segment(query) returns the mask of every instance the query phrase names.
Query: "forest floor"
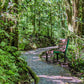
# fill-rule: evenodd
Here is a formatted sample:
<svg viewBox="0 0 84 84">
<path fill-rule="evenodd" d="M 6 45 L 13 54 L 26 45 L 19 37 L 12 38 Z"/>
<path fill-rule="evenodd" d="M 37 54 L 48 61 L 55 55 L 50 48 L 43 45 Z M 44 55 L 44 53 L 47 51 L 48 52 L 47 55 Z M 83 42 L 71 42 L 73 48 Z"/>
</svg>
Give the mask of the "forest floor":
<svg viewBox="0 0 84 84">
<path fill-rule="evenodd" d="M 44 62 L 40 59 L 39 54 L 40 54 L 45 51 L 51 49 L 56 48 L 56 46 L 54 47 L 49 47 L 43 48 L 39 48 L 35 50 L 28 51 L 24 52 L 22 52 L 22 55 L 27 62 L 29 64 L 27 65 L 31 67 L 31 68 L 37 75 L 40 79 L 39 82 L 39 84 L 82 84 L 82 81 L 76 77 L 71 75 L 70 71 L 67 69 L 62 67 L 62 66 L 55 64 L 51 64 Z"/>
</svg>

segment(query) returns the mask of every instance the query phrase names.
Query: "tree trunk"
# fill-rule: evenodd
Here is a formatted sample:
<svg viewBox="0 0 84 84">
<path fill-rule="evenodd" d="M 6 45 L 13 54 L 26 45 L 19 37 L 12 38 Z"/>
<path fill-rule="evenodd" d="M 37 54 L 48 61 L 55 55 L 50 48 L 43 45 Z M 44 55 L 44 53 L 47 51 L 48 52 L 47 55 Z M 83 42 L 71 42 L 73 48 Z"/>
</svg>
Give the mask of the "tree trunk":
<svg viewBox="0 0 84 84">
<path fill-rule="evenodd" d="M 36 25 L 35 27 L 36 21 L 36 8 L 35 10 L 36 6 L 36 0 L 34 0 L 34 25 L 33 23 L 34 27 L 33 31 L 34 35 L 36 31 Z"/>
<path fill-rule="evenodd" d="M 40 10 L 39 8 L 39 32 L 41 29 L 40 25 L 41 23 L 40 19 L 41 20 L 40 14 Z"/>
<path fill-rule="evenodd" d="M 77 21 L 78 17 L 78 10 L 79 4 L 79 0 L 74 0 L 73 3 L 73 29 L 76 34 L 78 31 L 78 27 L 79 23 L 78 25 L 78 19 Z"/>
<path fill-rule="evenodd" d="M 16 24 L 14 35 L 15 33 L 13 43 L 12 45 L 18 48 L 18 39 L 19 41 L 18 36 L 18 21 L 15 21 L 15 25 Z M 15 13 L 19 14 L 18 13 L 18 9 L 17 11 L 18 5 L 18 0 L 15 0 L 16 6 L 15 5 L 16 8 Z M 18 18 L 18 16 L 15 17 Z"/>
<path fill-rule="evenodd" d="M 82 2 L 82 25 L 81 28 L 82 26 L 81 30 L 83 36 L 84 34 L 84 1 L 82 0 L 83 4 Z"/>
<path fill-rule="evenodd" d="M 50 7 L 50 18 L 51 30 L 51 39 L 52 37 L 52 32 L 53 34 L 52 27 L 52 14 L 51 5 Z"/>
<path fill-rule="evenodd" d="M 74 30 L 72 24 L 73 23 L 72 20 L 72 5 L 70 0 L 66 0 L 68 1 L 63 0 L 65 1 L 66 6 L 66 12 L 68 24 L 68 30 L 72 32 L 74 32 Z"/>
<path fill-rule="evenodd" d="M 66 11 L 68 24 L 68 29 L 72 32 L 77 33 L 78 31 L 78 25 L 79 25 L 77 20 L 78 18 L 78 10 L 79 4 L 79 0 L 68 0 L 65 2 L 66 6 Z"/>
</svg>

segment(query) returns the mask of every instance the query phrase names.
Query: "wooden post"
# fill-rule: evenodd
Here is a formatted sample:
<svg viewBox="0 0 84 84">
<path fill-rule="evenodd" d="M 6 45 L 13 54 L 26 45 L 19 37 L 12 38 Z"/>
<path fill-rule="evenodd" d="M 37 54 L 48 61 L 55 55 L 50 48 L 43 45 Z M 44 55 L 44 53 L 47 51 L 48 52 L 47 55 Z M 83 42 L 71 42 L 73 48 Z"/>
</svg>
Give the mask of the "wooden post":
<svg viewBox="0 0 84 84">
<path fill-rule="evenodd" d="M 54 64 L 55 57 L 54 55 L 53 57 L 53 62 Z M 55 56 L 55 53 L 53 53 L 54 54 Z"/>
<path fill-rule="evenodd" d="M 57 54 L 57 62 L 58 60 L 58 52 Z"/>
<path fill-rule="evenodd" d="M 64 63 L 66 63 L 66 53 L 64 53 Z"/>
<path fill-rule="evenodd" d="M 46 61 L 48 61 L 48 53 L 46 51 Z"/>
</svg>

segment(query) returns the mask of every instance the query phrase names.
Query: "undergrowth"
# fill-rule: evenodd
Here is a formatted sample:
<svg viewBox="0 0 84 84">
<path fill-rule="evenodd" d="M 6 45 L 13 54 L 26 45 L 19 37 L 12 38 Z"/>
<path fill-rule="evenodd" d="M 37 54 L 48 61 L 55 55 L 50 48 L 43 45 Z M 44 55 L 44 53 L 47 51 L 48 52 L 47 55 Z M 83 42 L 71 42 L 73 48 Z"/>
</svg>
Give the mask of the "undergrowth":
<svg viewBox="0 0 84 84">
<path fill-rule="evenodd" d="M 84 64 L 84 53 L 83 55 L 84 51 L 83 53 L 84 49 L 84 44 L 83 46 L 84 42 L 84 39 L 80 37 L 73 34 L 74 35 L 71 35 L 69 39 L 70 39 L 70 43 L 69 44 L 67 55 L 69 63 L 70 68 L 71 66 L 71 71 L 78 76 L 84 79 L 84 66 L 83 68 Z"/>
<path fill-rule="evenodd" d="M 0 33 L 0 84 L 17 84 L 22 83 L 22 84 L 26 83 L 29 84 L 35 80 L 37 82 L 38 81 L 38 77 L 36 75 L 27 65 L 27 64 L 24 59 L 20 57 L 21 53 L 20 55 L 20 51 L 18 51 L 16 47 L 10 45 L 9 40 L 10 39 L 13 37 L 9 37 L 11 36 L 6 32 L 4 30 L 0 29 L 1 30 Z M 33 73 L 35 74 L 32 74 Z"/>
<path fill-rule="evenodd" d="M 14 47 L 7 46 L 10 47 L 6 50 L 8 51 L 5 51 L 6 48 L 5 47 L 2 49 L 0 49 L 0 83 L 3 84 L 17 84 L 19 82 L 23 81 L 27 81 L 29 84 L 31 82 L 32 78 L 29 73 L 28 71 L 27 64 L 23 59 L 19 57 L 20 53 L 21 52 L 16 51 L 16 48 Z"/>
<path fill-rule="evenodd" d="M 55 41 L 53 40 L 54 39 L 49 36 L 47 36 L 39 34 L 34 34 L 36 35 L 30 34 L 32 35 L 26 35 L 25 39 L 24 36 L 20 37 L 19 43 L 20 41 L 19 46 L 19 50 L 29 50 L 39 48 L 50 46 L 51 46 L 55 45 Z M 24 39 L 23 40 L 23 38 L 24 38 Z M 21 39 L 22 39 L 22 40 L 21 41 Z"/>
</svg>

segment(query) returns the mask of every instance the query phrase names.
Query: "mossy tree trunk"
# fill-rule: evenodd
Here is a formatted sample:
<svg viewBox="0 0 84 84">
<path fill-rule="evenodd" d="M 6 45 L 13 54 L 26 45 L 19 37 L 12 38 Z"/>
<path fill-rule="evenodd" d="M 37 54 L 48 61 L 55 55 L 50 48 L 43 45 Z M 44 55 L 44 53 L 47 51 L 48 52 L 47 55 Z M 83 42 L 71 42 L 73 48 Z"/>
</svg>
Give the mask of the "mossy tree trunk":
<svg viewBox="0 0 84 84">
<path fill-rule="evenodd" d="M 18 48 L 18 39 L 19 41 L 18 36 L 18 21 L 15 21 L 15 25 L 16 24 L 14 35 L 15 33 L 13 41 L 14 42 L 14 46 Z M 18 10 L 17 11 L 18 5 L 18 0 L 14 0 L 16 4 L 15 8 L 15 12 L 18 16 Z M 19 17 L 17 16 L 16 16 L 17 19 Z"/>
<path fill-rule="evenodd" d="M 72 32 L 77 33 L 78 31 L 79 24 L 78 21 L 78 15 L 79 11 L 78 10 L 79 4 L 79 0 L 68 0 L 65 2 L 66 6 L 66 12 L 68 24 L 68 29 Z"/>
<path fill-rule="evenodd" d="M 74 31 L 72 25 L 72 5 L 70 0 L 65 1 L 65 0 L 64 1 L 66 2 L 64 2 L 66 7 L 66 12 L 68 24 L 68 29 L 73 32 Z"/>
<path fill-rule="evenodd" d="M 82 20 L 81 29 L 82 35 L 84 35 L 84 1 L 82 0 L 83 4 L 82 2 L 82 17 L 81 15 Z"/>
<path fill-rule="evenodd" d="M 79 4 L 79 0 L 73 0 L 73 15 L 72 20 L 73 18 L 73 29 L 76 34 L 78 31 L 79 24 L 78 21 L 78 17 L 79 9 L 78 11 Z"/>
</svg>

